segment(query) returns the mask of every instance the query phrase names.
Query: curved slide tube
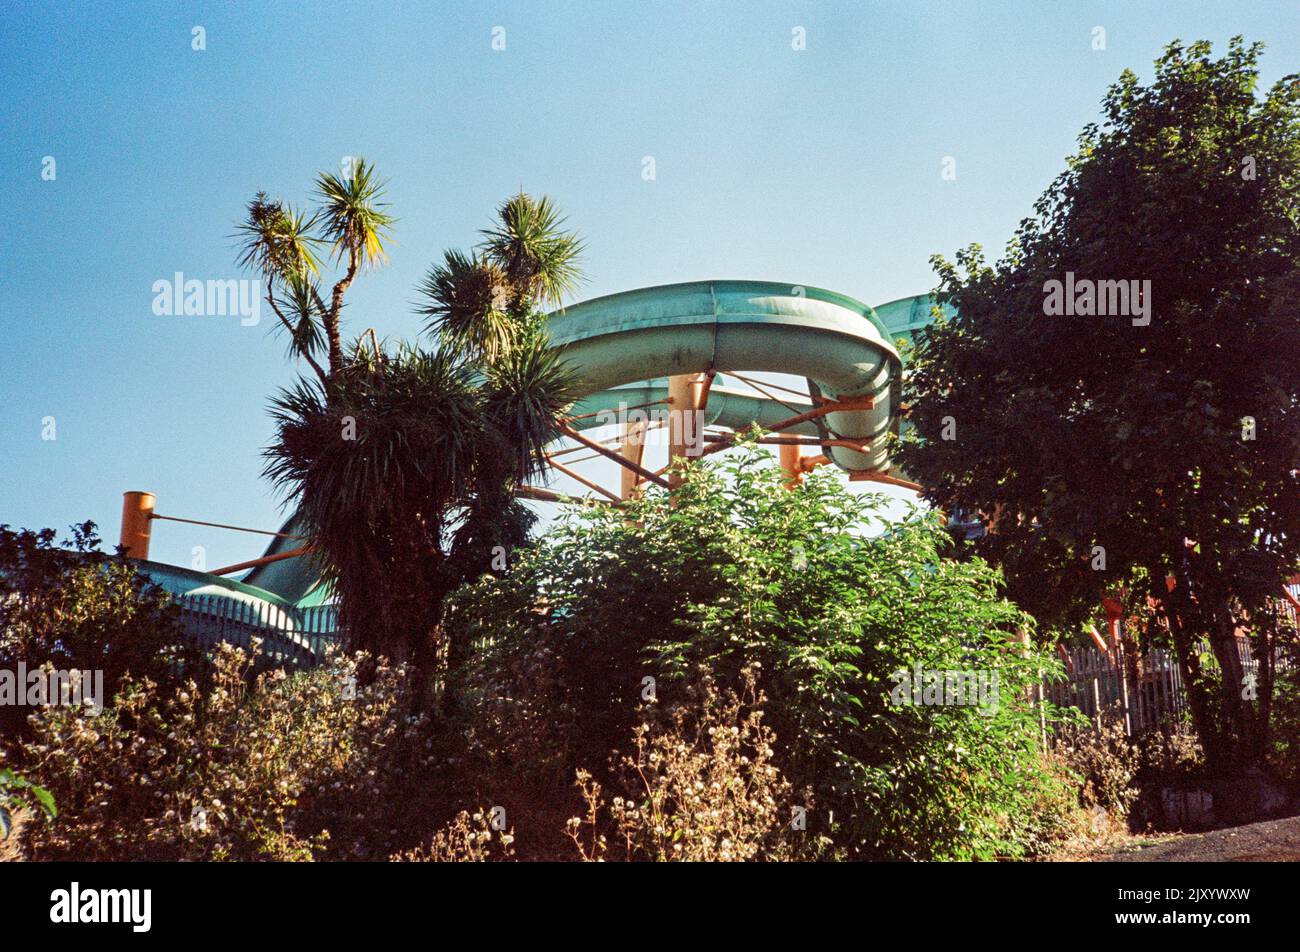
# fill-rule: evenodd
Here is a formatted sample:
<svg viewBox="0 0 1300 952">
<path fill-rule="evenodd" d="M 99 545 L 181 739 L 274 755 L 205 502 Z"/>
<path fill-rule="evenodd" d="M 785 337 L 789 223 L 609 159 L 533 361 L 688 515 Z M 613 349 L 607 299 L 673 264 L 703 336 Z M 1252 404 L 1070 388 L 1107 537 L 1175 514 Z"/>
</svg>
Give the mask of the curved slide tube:
<svg viewBox="0 0 1300 952">
<path fill-rule="evenodd" d="M 703 418 L 704 426 L 719 426 L 739 430 L 754 424 L 768 428 L 794 415 L 812 408 L 812 403 L 806 398 L 785 394 L 778 402 L 751 392 L 714 384 L 711 388 Z M 583 397 L 572 407 L 573 428 L 582 430 L 609 423 L 606 411 L 617 412 L 620 407 L 631 408 L 643 407 L 646 415 L 654 416 L 656 404 L 661 414 L 665 408 L 669 394 L 668 377 L 619 386 Z M 784 428 L 782 433 L 815 437 L 819 435 L 814 423 L 809 420 Z"/>
<path fill-rule="evenodd" d="M 770 372 L 801 376 L 817 383 L 825 398 L 839 400 L 872 398 L 873 409 L 831 412 L 823 419 L 836 437 L 867 445 L 865 454 L 843 447 L 829 447 L 828 458 L 846 471 L 883 471 L 889 465 L 885 442 L 897 412 L 895 393 L 901 367 L 899 356 L 871 308 L 851 298 L 816 288 L 757 281 L 709 281 L 647 288 L 596 298 L 551 315 L 548 325 L 552 341 L 578 373 L 580 393 L 599 394 L 582 402 L 594 410 L 646 401 L 626 399 L 630 384 L 667 376 L 711 371 Z M 714 416 L 711 392 L 706 420 L 737 428 L 792 416 L 777 403 L 759 398 L 743 402 L 741 393 L 722 393 L 723 408 Z M 770 403 L 781 411 L 773 420 L 771 407 L 759 408 Z M 597 417 L 578 422 L 597 426 Z"/>
</svg>

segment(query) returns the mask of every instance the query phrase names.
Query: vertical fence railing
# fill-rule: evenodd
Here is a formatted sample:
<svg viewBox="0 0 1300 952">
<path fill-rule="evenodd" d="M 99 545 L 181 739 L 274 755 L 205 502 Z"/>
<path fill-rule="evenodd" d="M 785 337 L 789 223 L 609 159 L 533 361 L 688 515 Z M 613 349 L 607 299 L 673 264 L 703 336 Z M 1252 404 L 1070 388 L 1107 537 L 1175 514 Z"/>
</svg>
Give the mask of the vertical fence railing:
<svg viewBox="0 0 1300 952">
<path fill-rule="evenodd" d="M 1120 718 L 1130 736 L 1150 731 L 1184 719 L 1188 711 L 1187 693 L 1179 666 L 1172 652 L 1166 649 L 1153 649 L 1131 656 L 1120 646 L 1108 653 L 1092 647 L 1065 650 L 1065 679 L 1043 682 L 1035 695 L 1058 707 L 1077 708 L 1097 726 L 1106 714 Z M 1259 662 L 1254 653 L 1255 645 L 1251 638 L 1237 637 L 1236 644 L 1243 672 L 1258 678 Z M 1290 661 L 1274 646 L 1273 661 L 1275 670 L 1285 668 Z"/>
<path fill-rule="evenodd" d="M 194 646 L 205 653 L 214 650 L 219 643 L 226 643 L 250 652 L 255 639 L 261 642 L 260 650 L 266 661 L 273 665 L 309 669 L 323 662 L 327 647 L 341 643 L 342 637 L 333 606 L 326 605 L 289 611 L 279 606 L 264 603 L 256 604 L 211 594 L 180 595 L 178 601 L 182 616 L 182 623 Z"/>
</svg>

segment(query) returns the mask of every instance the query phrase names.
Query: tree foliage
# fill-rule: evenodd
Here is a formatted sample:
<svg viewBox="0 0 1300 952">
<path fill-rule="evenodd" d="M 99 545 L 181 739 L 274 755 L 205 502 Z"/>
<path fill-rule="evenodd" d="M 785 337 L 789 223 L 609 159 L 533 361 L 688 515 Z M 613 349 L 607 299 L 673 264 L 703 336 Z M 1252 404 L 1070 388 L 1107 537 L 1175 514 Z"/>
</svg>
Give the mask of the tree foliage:
<svg viewBox="0 0 1300 952">
<path fill-rule="evenodd" d="M 456 638 L 482 644 L 466 679 L 466 728 L 471 753 L 497 766 L 485 775 L 510 778 L 521 801 L 559 798 L 578 768 L 599 768 L 643 718 L 648 677 L 658 703 L 671 708 L 692 690 L 695 673 L 703 668 L 726 690 L 744 691 L 746 667 L 755 666 L 766 700 L 764 720 L 776 734 L 776 764 L 795 789 L 813 792 L 808 836 L 829 836 L 841 856 L 941 858 L 1013 854 L 1026 849 L 1028 803 L 1055 782 L 1039 768 L 1037 712 L 1028 705 L 1028 686 L 1051 661 L 1021 646 L 1016 632 L 1033 622 L 998 595 L 998 575 L 981 561 L 958 562 L 943 556 L 948 536 L 934 518 L 918 513 L 871 539 L 861 535 L 865 525 L 881 526 L 882 498 L 847 494 L 832 473 L 816 472 L 796 491 L 785 490 L 783 473 L 764 455 L 748 450 L 717 465 L 695 465 L 671 496 L 655 489 L 620 510 L 597 506 L 572 513 L 536 544 L 520 551 L 507 574 L 485 578 L 454 595 L 446 622 Z M 899 671 L 979 671 L 998 674 L 996 706 L 895 704 Z"/>
<path fill-rule="evenodd" d="M 1084 128 L 1077 153 L 1020 226 L 1002 259 L 989 265 L 977 245 L 964 249 L 953 263 L 936 256 L 940 299 L 958 312 L 922 333 L 908 388 L 916 440 L 902 448 L 903 463 L 937 507 L 983 511 L 994 530 L 974 544 L 977 552 L 1005 568 L 1013 597 L 1046 624 L 1071 624 L 1089 616 L 1105 593 L 1122 599 L 1130 616 L 1147 618 L 1150 639 L 1173 638 L 1209 759 L 1221 770 L 1237 769 L 1264 750 L 1268 716 L 1266 662 L 1258 702 L 1246 700 L 1232 632 L 1241 626 L 1265 637 L 1277 628 L 1272 602 L 1300 563 L 1300 323 L 1294 310 L 1300 275 L 1300 81 L 1288 75 L 1261 96 L 1257 90 L 1259 49 L 1236 38 L 1217 59 L 1207 42 L 1168 45 L 1148 86 L 1127 70 L 1105 96 L 1102 122 Z M 1149 313 L 1099 316 L 1080 298 L 1064 314 L 1048 313 L 1047 295 L 1070 272 L 1076 281 L 1149 281 Z M 1203 666 L 1194 644 L 1208 637 L 1215 657 Z"/>
<path fill-rule="evenodd" d="M 560 220 L 548 199 L 535 200 L 522 193 L 501 206 L 499 225 L 475 253 L 448 252 L 421 287 L 437 338 L 431 351 L 412 345 L 354 344 L 345 363 L 324 379 L 300 381 L 280 394 L 272 404 L 277 436 L 267 451 L 265 472 L 298 508 L 302 528 L 339 599 L 343 619 L 356 647 L 431 669 L 436 653 L 453 662 L 461 647 L 439 640 L 442 599 L 461 582 L 489 569 L 495 557 L 524 542 L 535 516 L 513 496 L 516 487 L 544 472 L 543 449 L 560 436 L 559 419 L 572 400 L 571 374 L 546 340 L 539 304 L 573 285 L 580 242 L 559 229 Z M 327 214 L 341 255 L 355 245 L 366 261 L 375 256 L 365 238 L 382 224 L 357 212 L 358 223 L 347 224 L 371 181 L 359 173 L 357 187 L 332 179 L 321 187 L 337 208 Z"/>
</svg>

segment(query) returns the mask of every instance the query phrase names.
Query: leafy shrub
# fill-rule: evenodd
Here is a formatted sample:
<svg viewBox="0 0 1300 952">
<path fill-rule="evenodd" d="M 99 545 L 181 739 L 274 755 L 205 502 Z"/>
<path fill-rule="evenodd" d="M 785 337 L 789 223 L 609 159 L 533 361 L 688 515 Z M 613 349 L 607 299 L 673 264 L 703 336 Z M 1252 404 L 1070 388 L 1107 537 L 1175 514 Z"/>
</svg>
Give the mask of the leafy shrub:
<svg viewBox="0 0 1300 952">
<path fill-rule="evenodd" d="M 15 832 L 15 815 L 20 811 L 27 814 L 37 810 L 47 819 L 52 819 L 57 816 L 57 809 L 52 795 L 46 790 L 7 768 L 0 768 L 0 841 L 8 840 Z"/>
<path fill-rule="evenodd" d="M 53 529 L 15 531 L 0 525 L 0 668 L 13 670 L 20 661 L 31 670 L 48 663 L 57 669 L 102 670 L 106 696 L 116 692 L 127 674 L 170 685 L 187 654 L 181 647 L 184 641 L 177 610 L 167 593 L 141 573 L 125 558 L 103 554 L 93 522 L 71 526 L 71 536 L 60 549 Z M 0 708 L 0 737 L 22 731 L 22 708 Z"/>
<path fill-rule="evenodd" d="M 1109 819 L 1136 831 L 1166 827 L 1161 791 L 1166 788 L 1187 789 L 1205 784 L 1205 760 L 1201 744 L 1189 725 L 1176 723 L 1129 738 L 1126 734 L 1123 719 L 1114 712 L 1103 716 L 1100 727 L 1085 720 L 1058 730 L 1058 742 L 1052 752 L 1053 762 L 1071 775 L 1079 806 L 1095 811 L 1104 811 Z"/>
<path fill-rule="evenodd" d="M 812 854 L 811 833 L 794 827 L 794 809 L 812 807 L 809 794 L 797 799 L 773 762 L 775 734 L 761 722 L 763 698 L 756 688 L 756 671 L 747 667 L 743 698 L 732 691 L 722 695 L 706 672 L 695 685 L 693 703 L 675 708 L 667 717 L 647 712 L 647 720 L 633 729 L 635 753 L 615 760 L 624 795 L 605 803 L 599 782 L 580 769 L 577 782 L 587 807 L 586 817 L 569 819 L 569 834 L 585 861 L 605 860 L 609 841 L 602 828 L 609 827 L 625 860 L 686 861 L 732 861 L 790 859 Z"/>
<path fill-rule="evenodd" d="M 163 696 L 153 682 L 128 678 L 113 702 L 96 717 L 68 707 L 42 708 L 30 718 L 34 734 L 19 750 L 24 770 L 53 794 L 61 813 L 51 824 L 28 827 L 27 843 L 35 859 L 259 859 L 304 860 L 325 857 L 381 858 L 400 845 L 404 824 L 398 816 L 409 799 L 394 797 L 428 761 L 421 719 L 406 715 L 412 687 L 404 669 L 377 664 L 371 682 L 358 687 L 355 672 L 364 657 L 334 657 L 328 665 L 308 674 L 265 673 L 250 684 L 251 657 L 228 645 L 216 652 L 211 684 L 205 691 L 192 681 L 173 695 Z"/>
<path fill-rule="evenodd" d="M 1095 832 L 1088 813 L 1079 805 L 1079 778 L 1049 751 L 1040 755 L 1039 775 L 1042 779 L 1028 793 L 1025 810 L 1006 816 L 1007 829 L 1003 836 L 1023 846 L 1024 858 L 1041 859 L 1054 857 L 1067 841 L 1088 841 Z"/>
<path fill-rule="evenodd" d="M 504 577 L 483 579 L 454 596 L 446 619 L 450 637 L 484 645 L 461 679 L 469 755 L 496 792 L 510 787 L 519 801 L 563 802 L 564 788 L 576 768 L 597 765 L 633 731 L 647 676 L 665 701 L 686 697 L 691 672 L 703 664 L 724 689 L 741 690 L 743 668 L 759 663 L 768 719 L 779 740 L 773 762 L 796 788 L 810 787 L 827 818 L 838 855 L 861 858 L 989 858 L 1026 852 L 1010 819 L 1032 809 L 1046 776 L 1037 751 L 1038 717 L 1028 703 L 1029 686 L 1056 663 L 1014 641 L 1033 621 L 999 596 L 999 577 L 986 564 L 945 559 L 948 536 L 934 516 L 917 512 L 885 526 L 883 496 L 849 494 L 830 473 L 815 473 L 792 492 L 768 455 L 750 450 L 717 464 L 693 466 L 671 501 L 657 490 L 619 509 L 589 508 L 569 513 L 540 543 L 521 551 Z M 968 705 L 926 706 L 891 704 L 894 675 L 915 666 L 928 671 L 971 670 L 998 674 L 998 704 L 991 710 Z M 861 535 L 865 524 L 886 530 L 872 539 Z"/>
<path fill-rule="evenodd" d="M 1194 731 L 1187 725 L 1176 725 L 1172 727 L 1143 734 L 1137 741 L 1140 759 L 1140 782 L 1151 785 L 1185 785 L 1198 779 L 1205 769 L 1204 751 Z"/>
</svg>

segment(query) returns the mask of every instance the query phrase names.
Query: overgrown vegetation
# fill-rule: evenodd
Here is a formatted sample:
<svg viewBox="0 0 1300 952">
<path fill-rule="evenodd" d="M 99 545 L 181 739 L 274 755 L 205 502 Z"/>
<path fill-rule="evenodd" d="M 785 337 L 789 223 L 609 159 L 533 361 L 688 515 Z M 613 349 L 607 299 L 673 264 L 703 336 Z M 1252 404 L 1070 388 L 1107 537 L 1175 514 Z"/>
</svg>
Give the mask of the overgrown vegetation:
<svg viewBox="0 0 1300 952">
<path fill-rule="evenodd" d="M 16 674 L 20 662 L 31 672 L 46 663 L 59 670 L 102 671 L 104 693 L 111 697 L 129 673 L 167 683 L 186 659 L 176 609 L 165 592 L 124 559 L 102 553 L 94 522 L 72 526 L 70 536 L 59 546 L 54 529 L 14 530 L 0 524 L 0 669 Z M 0 704 L 0 737 L 22 733 L 27 709 L 21 705 Z"/>
<path fill-rule="evenodd" d="M 1207 42 L 1168 45 L 1148 86 L 1127 70 L 1104 97 L 1104 122 L 1087 126 L 1067 169 L 1040 198 L 999 261 L 989 265 L 977 245 L 961 251 L 954 263 L 936 256 L 939 301 L 957 312 L 921 333 L 907 396 L 918 440 L 903 446 L 902 461 L 936 507 L 984 514 L 992 528 L 972 548 L 1006 572 L 1011 596 L 1046 625 L 1070 628 L 1094 614 L 1104 596 L 1121 601 L 1126 617 L 1143 623 L 1142 643 L 1173 645 L 1209 770 L 1220 784 L 1280 767 L 1272 732 L 1273 648 L 1291 638 L 1275 608 L 1283 585 L 1300 567 L 1300 376 L 1294 369 L 1300 334 L 1293 307 L 1300 280 L 1300 81 L 1292 74 L 1258 93 L 1260 47 L 1236 39 L 1219 58 Z M 1259 676 L 1247 680 L 1234 635 L 1250 634 Z M 1260 804 L 1224 786 L 1222 801 L 1248 816 Z"/>
<path fill-rule="evenodd" d="M 58 803 L 57 818 L 23 826 L 21 841 L 30 858 L 135 859 L 609 859 L 999 858 L 1041 854 L 1072 825 L 1068 779 L 1042 757 L 1028 686 L 1051 661 L 1026 648 L 1016 633 L 1031 621 L 997 594 L 997 576 L 985 565 L 945 558 L 946 535 L 937 521 L 918 512 L 869 539 L 860 528 L 881 528 L 878 498 L 852 496 L 829 474 L 816 474 L 792 492 L 769 457 L 749 447 L 723 463 L 693 467 L 673 497 L 652 490 L 625 510 L 585 508 L 522 550 L 499 579 L 488 575 L 455 595 L 447 623 L 474 651 L 457 672 L 445 659 L 439 673 L 459 703 L 428 709 L 418 702 L 428 683 L 408 667 L 348 656 L 310 673 L 255 672 L 254 660 L 227 646 L 215 653 L 206 686 L 195 679 L 165 691 L 150 679 L 126 676 L 102 713 L 57 706 L 32 710 L 29 738 L 11 746 L 12 764 Z M 985 670 L 999 679 L 984 703 L 897 704 L 898 671 L 926 671 Z"/>
<path fill-rule="evenodd" d="M 588 769 L 605 788 L 611 781 L 601 767 L 642 721 L 642 700 L 651 685 L 659 704 L 672 708 L 697 688 L 694 671 L 705 668 L 723 691 L 743 689 L 742 671 L 754 665 L 765 697 L 764 722 L 776 734 L 773 763 L 796 790 L 810 789 L 809 833 L 830 840 L 830 854 L 846 857 L 987 858 L 1022 854 L 1015 821 L 1054 778 L 1041 771 L 1037 750 L 1038 718 L 1027 702 L 1030 684 L 1055 662 L 1018 640 L 1033 621 L 998 595 L 996 573 L 978 561 L 956 562 L 943 556 L 948 537 L 936 519 L 918 512 L 869 539 L 862 527 L 882 528 L 879 497 L 851 495 L 828 473 L 815 474 L 792 492 L 768 456 L 750 449 L 716 466 L 693 466 L 672 497 L 654 490 L 620 510 L 588 508 L 564 520 L 498 578 L 486 578 L 456 594 L 447 618 L 453 636 L 485 644 L 463 677 L 469 751 L 496 796 L 531 810 L 563 802 L 575 769 Z M 893 703 L 898 674 L 981 671 L 997 677 L 996 703 L 925 706 Z"/>
<path fill-rule="evenodd" d="M 813 806 L 810 790 L 797 795 L 774 764 L 776 735 L 762 723 L 765 698 L 757 688 L 758 667 L 743 669 L 743 695 L 720 691 L 706 670 L 692 683 L 692 697 L 657 718 L 647 711 L 642 723 L 633 728 L 633 752 L 612 757 L 613 777 L 622 793 L 606 800 L 601 784 L 585 769 L 576 773 L 586 810 L 568 821 L 568 832 L 582 860 L 602 861 L 611 855 L 626 861 L 734 861 L 812 859 L 831 842 L 826 837 L 809 834 L 804 820 Z"/>
<path fill-rule="evenodd" d="M 53 822 L 28 826 L 25 839 L 32 858 L 94 860 L 307 860 L 317 858 L 382 858 L 403 843 L 401 827 L 410 824 L 409 801 L 396 796 L 408 771 L 428 767 L 428 730 L 409 714 L 410 679 L 404 670 L 379 664 L 369 685 L 356 683 L 357 658 L 336 657 L 329 666 L 308 674 L 290 675 L 278 670 L 250 680 L 253 659 L 228 645 L 220 647 L 208 689 L 192 681 L 173 694 L 164 696 L 152 680 L 127 679 L 114 701 L 98 717 L 70 707 L 43 707 L 32 714 L 32 736 L 15 752 L 25 771 L 51 793 L 60 813 Z"/>
<path fill-rule="evenodd" d="M 15 825 L 14 816 L 18 811 L 43 813 L 46 819 L 57 818 L 57 809 L 52 795 L 45 789 L 7 768 L 0 768 L 0 841 L 7 840 L 13 834 Z"/>
</svg>

